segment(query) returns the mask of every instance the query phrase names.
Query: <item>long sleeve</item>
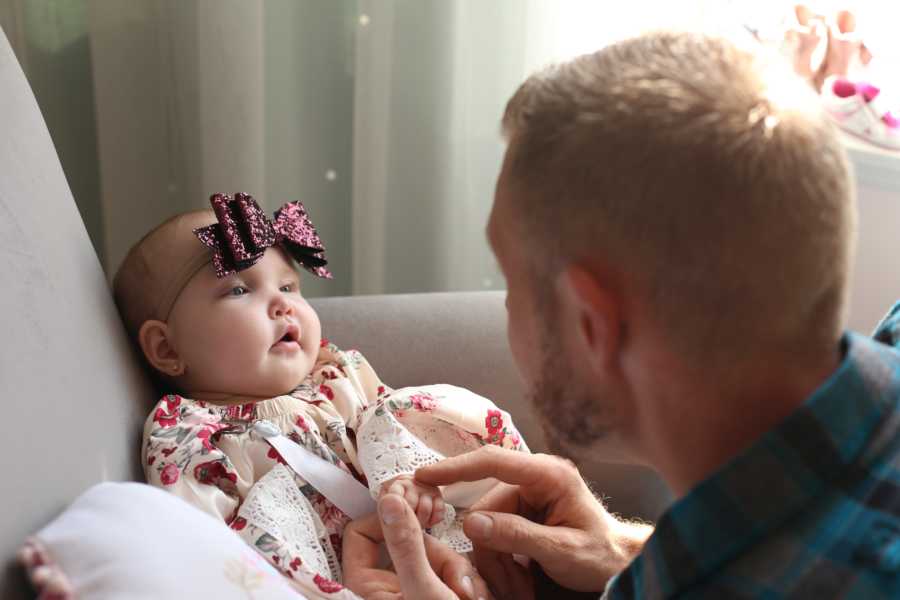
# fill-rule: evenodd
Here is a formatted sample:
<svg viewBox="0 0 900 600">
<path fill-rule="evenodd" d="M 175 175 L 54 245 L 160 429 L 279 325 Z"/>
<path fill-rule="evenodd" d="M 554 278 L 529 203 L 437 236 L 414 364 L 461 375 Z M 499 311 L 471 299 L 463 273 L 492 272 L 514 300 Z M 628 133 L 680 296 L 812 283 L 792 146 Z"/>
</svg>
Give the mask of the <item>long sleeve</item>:
<svg viewBox="0 0 900 600">
<path fill-rule="evenodd" d="M 383 383 L 362 354 L 355 350 L 341 351 L 329 343 L 322 354 L 325 359 L 316 376 L 321 382 L 318 392 L 320 398 L 324 397 L 346 427 L 354 432 L 355 438 L 347 452 L 348 456 L 365 475 L 372 496 L 378 498 L 382 484 L 400 475 L 412 475 L 417 468 L 441 460 L 442 455 L 431 450 L 396 419 L 392 409 L 398 405 L 389 400 L 394 392 Z"/>
<path fill-rule="evenodd" d="M 215 433 L 226 427 L 216 417 L 193 410 L 178 395 L 168 395 L 159 402 L 145 424 L 142 462 L 147 482 L 171 492 L 197 507 L 227 523 L 231 522 L 240 503 L 238 474 L 228 457 L 214 444 Z"/>
<path fill-rule="evenodd" d="M 381 401 L 361 415 L 359 428 L 357 432 L 357 451 L 361 465 L 368 481 L 370 494 L 377 499 L 383 484 L 401 475 L 413 475 L 417 469 L 439 461 L 445 457 L 427 446 L 401 423 L 391 411 L 389 402 Z"/>
</svg>

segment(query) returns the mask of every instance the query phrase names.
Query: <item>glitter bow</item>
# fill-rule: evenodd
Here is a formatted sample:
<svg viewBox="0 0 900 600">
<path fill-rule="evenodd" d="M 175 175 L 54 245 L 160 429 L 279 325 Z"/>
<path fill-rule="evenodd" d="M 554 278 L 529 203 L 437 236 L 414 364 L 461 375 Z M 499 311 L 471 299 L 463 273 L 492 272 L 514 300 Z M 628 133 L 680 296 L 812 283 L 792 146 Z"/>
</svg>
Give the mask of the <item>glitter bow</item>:
<svg viewBox="0 0 900 600">
<path fill-rule="evenodd" d="M 298 263 L 317 276 L 330 279 L 332 275 L 325 265 L 324 247 L 302 204 L 298 201 L 287 203 L 274 213 L 274 222 L 268 218 L 251 195 L 237 192 L 233 198 L 226 194 L 215 194 L 209 199 L 219 223 L 195 229 L 194 233 L 202 243 L 211 249 L 213 266 L 219 278 L 250 267 L 260 259 L 267 248 L 279 244 Z"/>
</svg>

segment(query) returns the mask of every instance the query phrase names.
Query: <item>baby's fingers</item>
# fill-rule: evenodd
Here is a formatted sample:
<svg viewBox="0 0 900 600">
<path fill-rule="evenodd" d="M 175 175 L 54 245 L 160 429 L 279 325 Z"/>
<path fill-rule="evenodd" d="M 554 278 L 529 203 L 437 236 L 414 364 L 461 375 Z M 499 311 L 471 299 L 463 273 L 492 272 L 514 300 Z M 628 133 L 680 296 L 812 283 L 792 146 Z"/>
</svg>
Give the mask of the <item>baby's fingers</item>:
<svg viewBox="0 0 900 600">
<path fill-rule="evenodd" d="M 436 496 L 433 500 L 432 516 L 429 526 L 433 526 L 440 522 L 444 519 L 446 510 L 445 502 L 441 496 Z"/>
<path fill-rule="evenodd" d="M 414 511 L 419 503 L 419 492 L 414 485 L 399 481 L 392 484 L 387 492 L 403 497 L 404 499 Z"/>
<path fill-rule="evenodd" d="M 433 504 L 431 495 L 423 494 L 418 499 L 418 505 L 415 510 L 420 524 L 424 527 L 430 526 L 433 517 L 432 512 Z M 415 506 L 413 503 L 411 506 Z"/>
</svg>

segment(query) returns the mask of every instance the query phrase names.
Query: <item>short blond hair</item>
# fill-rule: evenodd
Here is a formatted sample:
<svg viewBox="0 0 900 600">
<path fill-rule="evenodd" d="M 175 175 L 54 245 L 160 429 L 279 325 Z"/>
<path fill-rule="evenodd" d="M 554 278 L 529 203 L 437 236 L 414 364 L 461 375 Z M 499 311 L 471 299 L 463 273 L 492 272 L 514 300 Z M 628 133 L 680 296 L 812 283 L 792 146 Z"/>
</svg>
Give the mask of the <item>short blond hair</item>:
<svg viewBox="0 0 900 600">
<path fill-rule="evenodd" d="M 502 126 L 509 143 L 507 173 L 515 192 L 516 213 L 538 252 L 537 274 L 557 272 L 565 263 L 599 256 L 643 284 L 659 318 L 684 350 L 727 357 L 751 347 L 833 347 L 843 331 L 856 221 L 852 178 L 842 144 L 811 91 L 781 64 L 740 49 L 726 40 L 693 33 L 656 32 L 617 43 L 600 51 L 545 70 L 529 78 L 508 102 Z"/>
</svg>

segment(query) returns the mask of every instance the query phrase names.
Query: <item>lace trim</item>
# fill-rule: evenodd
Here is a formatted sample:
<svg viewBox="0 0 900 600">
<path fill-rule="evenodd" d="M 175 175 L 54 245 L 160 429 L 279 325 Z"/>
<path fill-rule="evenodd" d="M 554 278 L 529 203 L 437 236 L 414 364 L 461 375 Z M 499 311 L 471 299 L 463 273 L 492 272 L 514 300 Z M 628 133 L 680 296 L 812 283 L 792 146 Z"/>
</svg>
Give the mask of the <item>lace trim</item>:
<svg viewBox="0 0 900 600">
<path fill-rule="evenodd" d="M 382 406 L 378 406 L 360 428 L 357 436 L 359 460 L 368 480 L 370 492 L 374 498 L 378 498 L 383 484 L 401 475 L 412 475 L 418 468 L 433 464 L 444 458 L 441 454 L 432 450 L 396 420 L 395 416 Z M 462 527 L 462 518 L 458 516 L 454 507 L 448 504 L 442 521 L 431 528 L 431 534 L 457 552 L 462 554 L 473 551 L 472 542 L 464 535 Z"/>
<path fill-rule="evenodd" d="M 458 553 L 463 554 L 474 551 L 473 545 L 470 539 L 464 534 L 462 524 L 463 516 L 457 513 L 453 507 L 448 504 L 446 508 L 445 518 L 439 523 L 433 526 L 430 530 L 430 534 L 449 547 Z"/>
<path fill-rule="evenodd" d="M 430 449 L 396 420 L 393 415 L 382 406 L 377 406 L 370 418 L 364 421 L 357 433 L 358 454 L 361 465 L 367 478 L 371 495 L 377 499 L 384 483 L 400 475 L 411 475 L 419 468 L 436 463 L 445 457 Z"/>
<path fill-rule="evenodd" d="M 340 564 L 325 526 L 307 498 L 300 491 L 291 471 L 283 465 L 277 465 L 253 486 L 237 514 L 250 525 L 263 531 L 286 546 L 291 554 L 300 558 L 304 565 L 319 575 L 335 581 L 341 581 Z"/>
</svg>

